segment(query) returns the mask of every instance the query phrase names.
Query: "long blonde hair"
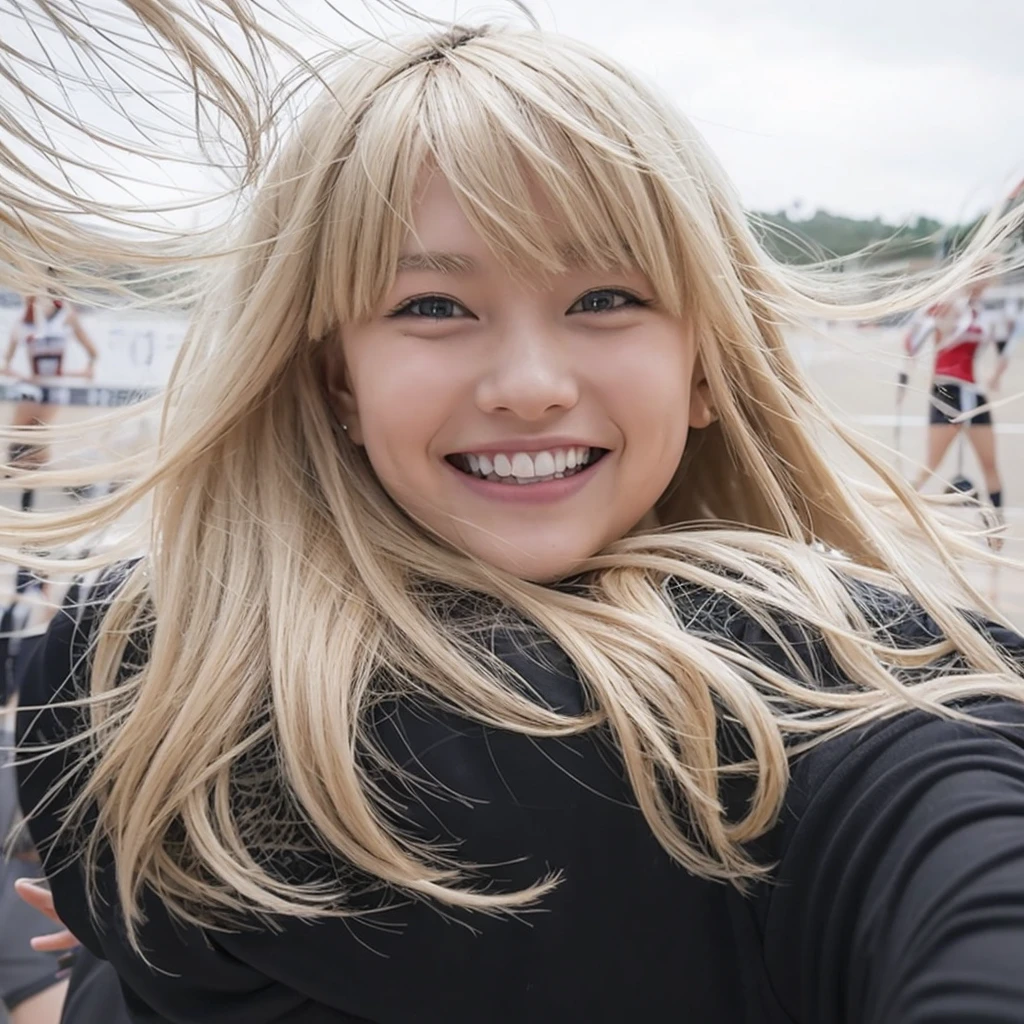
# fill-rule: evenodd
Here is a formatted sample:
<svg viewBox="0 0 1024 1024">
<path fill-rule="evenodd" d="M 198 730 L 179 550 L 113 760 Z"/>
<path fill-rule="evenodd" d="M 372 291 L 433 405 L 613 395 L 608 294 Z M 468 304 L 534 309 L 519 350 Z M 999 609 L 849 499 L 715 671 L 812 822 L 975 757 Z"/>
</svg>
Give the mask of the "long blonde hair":
<svg viewBox="0 0 1024 1024">
<path fill-rule="evenodd" d="M 121 491 L 69 513 L 7 517 L 0 533 L 10 548 L 69 540 L 152 500 L 150 549 L 121 585 L 94 641 L 89 702 L 94 767 L 74 810 L 99 809 L 85 855 L 109 843 L 117 860 L 119 897 L 133 936 L 143 885 L 188 920 L 216 928 L 245 911 L 310 917 L 347 913 L 342 885 L 300 884 L 269 871 L 264 854 L 292 841 L 295 813 L 321 846 L 390 886 L 443 903 L 481 909 L 515 908 L 540 898 L 554 879 L 517 893 L 480 892 L 450 852 L 424 847 L 394 827 L 368 772 L 387 766 L 366 725 L 368 709 L 390 697 L 436 702 L 495 728 L 550 738 L 606 725 L 613 732 L 645 820 L 669 854 L 695 873 L 740 884 L 767 869 L 749 859 L 745 845 L 772 825 L 785 795 L 791 753 L 913 705 L 952 715 L 951 701 L 972 693 L 1022 694 L 1020 679 L 997 647 L 965 622 L 956 604 L 982 606 L 959 564 L 976 549 L 944 524 L 817 399 L 787 346 L 783 329 L 810 316 L 869 317 L 922 304 L 968 282 L 1016 223 L 993 217 L 954 267 L 881 298 L 836 293 L 836 277 L 789 271 L 768 259 L 718 165 L 690 124 L 635 77 L 581 44 L 534 30 L 457 28 L 407 42 L 367 45 L 347 57 L 262 178 L 226 270 L 213 272 L 164 398 L 160 447 Z M 593 266 L 636 265 L 672 314 L 692 318 L 719 422 L 692 437 L 673 484 L 658 503 L 659 530 L 624 538 L 579 566 L 580 587 L 543 587 L 507 576 L 438 543 L 387 499 L 361 451 L 342 437 L 325 395 L 321 365 L 344 324 L 371 315 L 389 286 L 411 217 L 416 172 L 429 160 L 449 179 L 470 221 L 513 271 L 562 269 L 566 245 Z M 724 595 L 768 626 L 795 617 L 822 637 L 851 686 L 826 691 L 798 661 L 787 675 L 689 625 L 672 597 L 673 580 Z M 572 659 L 593 710 L 574 718 L 532 701 L 479 638 L 497 613 L 552 636 Z M 844 581 L 854 574 L 909 593 L 931 614 L 948 639 L 909 653 L 867 618 Z M 233 799 L 254 756 L 268 752 L 287 799 L 281 807 Z M 821 431 L 840 439 L 874 475 L 875 487 L 859 486 L 836 470 L 819 445 Z M 752 798 L 738 818 L 727 815 L 718 792 L 723 771 L 748 773 Z M 752 756 L 740 766 L 723 764 L 715 727 L 726 718 L 745 734 Z M 906 669 L 956 649 L 967 668 L 909 684 Z M 436 588 L 480 595 L 475 615 L 447 616 Z M 571 238 L 553 238 L 530 196 L 538 183 Z M 146 634 L 142 663 L 123 660 L 128 636 Z M 929 561 L 939 583 L 926 583 L 920 566 Z"/>
</svg>

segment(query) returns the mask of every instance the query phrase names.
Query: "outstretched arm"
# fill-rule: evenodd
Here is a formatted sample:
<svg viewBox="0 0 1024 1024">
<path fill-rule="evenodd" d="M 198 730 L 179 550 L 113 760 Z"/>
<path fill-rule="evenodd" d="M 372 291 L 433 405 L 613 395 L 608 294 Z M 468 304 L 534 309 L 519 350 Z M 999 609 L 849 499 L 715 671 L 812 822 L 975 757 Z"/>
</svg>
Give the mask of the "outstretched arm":
<svg viewBox="0 0 1024 1024">
<path fill-rule="evenodd" d="M 1002 378 L 1009 364 L 1009 358 L 1005 351 L 998 356 L 996 366 L 988 385 L 989 391 L 994 393 L 999 391 Z"/>
<path fill-rule="evenodd" d="M 1024 309 L 1022 309 L 1012 324 L 1009 336 L 1006 341 L 998 344 L 998 355 L 996 367 L 988 386 L 990 391 L 995 392 L 999 390 L 1001 380 L 1009 365 L 1011 356 L 1024 335 Z"/>
<path fill-rule="evenodd" d="M 794 775 L 793 785 L 808 797 L 790 834 L 767 919 L 768 960 L 794 1020 L 822 1024 L 1018 1024 L 1024 1003 L 1024 711 L 1020 705 L 989 703 L 976 711 L 1006 724 L 995 730 L 914 713 L 877 727 L 847 746 L 840 758 L 825 756 Z"/>
<path fill-rule="evenodd" d="M 913 318 L 903 341 L 904 360 L 898 376 L 898 402 L 902 400 L 909 383 L 911 369 L 918 353 L 933 336 L 936 330 L 936 322 L 934 317 L 929 314 L 921 314 Z"/>
</svg>

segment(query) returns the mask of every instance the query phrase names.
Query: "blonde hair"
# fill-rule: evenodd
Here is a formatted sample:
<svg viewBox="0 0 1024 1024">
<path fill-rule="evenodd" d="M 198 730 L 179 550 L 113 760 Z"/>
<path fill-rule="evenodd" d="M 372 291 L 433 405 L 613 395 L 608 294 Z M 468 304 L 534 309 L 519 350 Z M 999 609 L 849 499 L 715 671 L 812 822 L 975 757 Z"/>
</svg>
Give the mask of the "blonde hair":
<svg viewBox="0 0 1024 1024">
<path fill-rule="evenodd" d="M 692 872 L 741 884 L 768 869 L 749 858 L 744 846 L 771 826 L 784 800 L 791 753 L 911 706 L 954 715 L 950 702 L 976 692 L 1021 697 L 1021 682 L 1002 651 L 965 621 L 956 603 L 982 606 L 958 562 L 976 549 L 929 511 L 907 486 L 817 399 L 784 341 L 783 328 L 809 317 L 870 317 L 923 304 L 969 281 L 1017 223 L 1013 217 L 989 219 L 959 263 L 884 298 L 836 294 L 836 278 L 784 269 L 766 257 L 725 177 L 692 126 L 632 75 L 581 44 L 533 30 L 457 28 L 400 44 L 368 44 L 347 57 L 260 182 L 227 271 L 211 279 L 166 392 L 159 450 L 121 491 L 72 512 L 6 518 L 0 534 L 11 545 L 46 545 L 114 521 L 142 500 L 152 500 L 150 547 L 117 591 L 96 638 L 91 667 L 92 773 L 75 806 L 75 821 L 95 802 L 98 825 L 85 840 L 90 861 L 107 842 L 115 854 L 121 907 L 134 937 L 143 885 L 186 919 L 217 928 L 244 911 L 311 917 L 348 913 L 342 883 L 302 885 L 269 871 L 264 854 L 295 841 L 295 815 L 321 847 L 388 885 L 444 904 L 483 909 L 517 908 L 540 898 L 555 879 L 515 893 L 480 892 L 451 852 L 423 846 L 396 827 L 370 776 L 389 767 L 367 724 L 368 710 L 391 697 L 433 701 L 495 728 L 550 738 L 606 725 L 615 736 L 639 806 L 663 848 Z M 388 500 L 361 451 L 342 437 L 325 395 L 321 367 L 342 326 L 373 313 L 389 285 L 411 220 L 415 174 L 428 161 L 447 177 L 473 226 L 514 271 L 559 271 L 571 252 L 596 266 L 635 265 L 647 275 L 666 310 L 693 319 L 718 423 L 692 436 L 674 482 L 657 505 L 662 529 L 621 539 L 580 566 L 580 587 L 544 587 L 507 576 L 437 542 Z M 787 674 L 695 627 L 673 597 L 679 584 L 720 594 L 780 636 L 778 623 L 794 617 L 820 636 L 851 685 L 829 691 L 797 657 Z M 550 635 L 572 659 L 593 710 L 572 717 L 533 701 L 480 639 L 496 615 Z M 860 606 L 846 580 L 856 576 L 910 593 L 931 615 L 947 637 L 921 650 L 905 651 Z M 279 804 L 232 799 L 254 762 L 268 756 L 286 798 Z M 875 475 L 874 489 L 853 484 L 822 452 L 815 431 L 838 437 Z M 727 815 L 718 790 L 726 772 L 750 775 L 751 801 L 736 817 Z M 716 727 L 727 720 L 744 734 L 751 756 L 739 765 L 724 762 Z M 910 682 L 909 670 L 957 650 L 967 667 Z M 441 596 L 448 588 L 480 597 L 473 615 L 452 616 Z M 141 635 L 144 657 L 124 660 L 128 638 Z M 927 559 L 942 572 L 938 586 L 919 575 Z M 539 183 L 551 207 L 541 214 L 530 198 Z M 572 237 L 551 237 L 551 209 Z M 905 526 L 920 535 L 916 556 Z"/>
</svg>

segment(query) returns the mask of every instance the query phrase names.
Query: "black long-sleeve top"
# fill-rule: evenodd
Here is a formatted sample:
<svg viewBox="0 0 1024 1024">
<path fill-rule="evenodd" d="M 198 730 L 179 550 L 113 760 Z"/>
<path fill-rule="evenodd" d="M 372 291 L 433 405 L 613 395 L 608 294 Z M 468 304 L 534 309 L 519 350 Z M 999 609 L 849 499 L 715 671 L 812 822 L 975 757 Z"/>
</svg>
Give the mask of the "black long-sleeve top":
<svg viewBox="0 0 1024 1024">
<path fill-rule="evenodd" d="M 834 739 L 796 759 L 781 820 L 752 850 L 760 860 L 778 864 L 770 880 L 743 896 L 732 886 L 696 878 L 666 856 L 638 811 L 609 737 L 600 729 L 566 739 L 540 740 L 483 727 L 438 708 L 398 704 L 382 717 L 379 735 L 397 762 L 441 787 L 421 788 L 407 802 L 407 826 L 426 838 L 459 841 L 459 861 L 482 865 L 496 888 L 523 887 L 556 870 L 564 880 L 535 910 L 510 918 L 441 910 L 425 902 L 398 899 L 367 919 L 276 922 L 277 927 L 210 933 L 172 919 L 151 893 L 145 897 L 144 962 L 124 940 L 109 857 L 99 875 L 96 919 L 87 910 L 82 868 L 74 850 L 53 841 L 69 789 L 32 820 L 33 838 L 46 856 L 58 912 L 92 952 L 109 960 L 120 976 L 133 1021 L 191 1024 L 339 1024 L 363 1020 L 377 1024 L 613 1024 L 666 1021 L 690 1024 L 1021 1024 L 1024 1015 L 1024 707 L 994 699 L 976 707 L 1003 725 L 995 729 L 912 711 Z M 52 704 L 82 691 L 82 670 L 73 671 L 94 616 L 87 613 L 79 627 L 68 614 L 59 615 L 24 682 L 23 705 L 50 704 L 46 714 L 21 713 L 18 730 L 29 743 L 58 738 L 80 727 L 79 713 Z M 580 711 L 585 697 L 567 658 L 549 644 L 542 658 L 496 636 L 497 650 L 551 706 Z M 760 626 L 725 601 L 709 600 L 687 623 L 786 668 L 788 657 Z M 910 647 L 934 640 L 938 629 L 918 608 L 887 596 L 871 606 Z M 30 811 L 70 763 L 71 752 L 19 769 L 23 806 Z M 836 673 L 822 645 L 798 629 L 794 648 L 827 677 Z M 995 637 L 1024 665 L 1024 637 L 986 624 Z M 307 857 L 300 862 L 319 878 L 336 866 Z"/>
</svg>

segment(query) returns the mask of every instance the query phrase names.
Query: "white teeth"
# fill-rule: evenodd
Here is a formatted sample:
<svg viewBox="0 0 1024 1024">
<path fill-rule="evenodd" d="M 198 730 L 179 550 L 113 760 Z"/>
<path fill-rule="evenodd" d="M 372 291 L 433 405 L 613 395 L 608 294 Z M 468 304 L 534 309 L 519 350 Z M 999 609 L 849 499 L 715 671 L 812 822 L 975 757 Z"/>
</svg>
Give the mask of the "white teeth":
<svg viewBox="0 0 1024 1024">
<path fill-rule="evenodd" d="M 574 446 L 531 453 L 526 452 L 500 453 L 489 455 L 465 452 L 462 456 L 462 467 L 472 475 L 491 481 L 522 484 L 538 483 L 570 476 L 586 467 L 591 460 L 592 448 L 584 446 Z"/>
<path fill-rule="evenodd" d="M 522 452 L 518 452 L 513 456 L 512 463 L 512 474 L 518 478 L 523 479 L 532 478 L 537 475 L 544 475 L 535 472 L 534 462 L 530 455 Z"/>
<path fill-rule="evenodd" d="M 541 477 L 553 475 L 556 469 L 556 462 L 555 457 L 551 452 L 543 451 L 536 454 L 533 461 L 536 475 Z"/>
</svg>

